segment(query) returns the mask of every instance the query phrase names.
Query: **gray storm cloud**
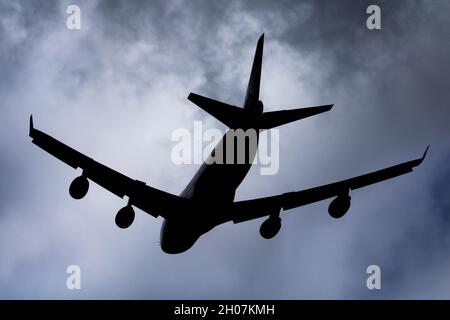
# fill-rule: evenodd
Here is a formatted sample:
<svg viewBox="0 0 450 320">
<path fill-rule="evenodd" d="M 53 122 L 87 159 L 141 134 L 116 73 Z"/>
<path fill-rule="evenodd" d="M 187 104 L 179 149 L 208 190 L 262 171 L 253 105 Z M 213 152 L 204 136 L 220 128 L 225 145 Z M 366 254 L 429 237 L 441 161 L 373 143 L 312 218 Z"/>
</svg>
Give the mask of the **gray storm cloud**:
<svg viewBox="0 0 450 320">
<path fill-rule="evenodd" d="M 377 1 L 382 13 L 382 30 L 371 31 L 366 28 L 366 9 L 373 1 L 189 1 L 76 1 L 82 11 L 82 29 L 75 31 L 66 29 L 66 7 L 74 1 L 0 1 L 0 147 L 0 298 L 346 298 L 450 298 L 449 176 L 450 142 L 449 129 L 450 38 L 448 1 L 427 1 Z M 33 113 L 36 126 L 95 159 L 123 173 L 169 192 L 179 193 L 195 172 L 196 165 L 177 166 L 170 161 L 171 132 L 178 128 L 191 128 L 194 120 L 205 120 L 205 126 L 225 128 L 185 99 L 191 91 L 240 105 L 243 101 L 256 40 L 263 31 L 266 35 L 261 94 L 267 110 L 334 103 L 333 111 L 280 128 L 280 172 L 275 176 L 261 176 L 254 167 L 238 191 L 238 199 L 276 194 L 328 183 L 418 157 L 429 143 L 432 147 L 425 162 L 414 173 L 352 193 L 353 204 L 347 216 L 337 221 L 327 216 L 327 201 L 286 212 L 280 234 L 269 242 L 258 237 L 259 221 L 221 226 L 201 238 L 193 249 L 179 256 L 164 255 L 158 246 L 160 221 L 139 212 L 132 227 L 125 231 L 116 229 L 113 216 L 125 202 L 95 185 L 83 201 L 73 201 L 68 194 L 68 184 L 78 173 L 34 146 L 27 135 L 29 114 Z M 382 267 L 382 290 L 376 292 L 366 289 L 366 268 L 373 263 Z M 66 290 L 66 266 L 77 263 L 82 269 L 82 290 Z"/>
</svg>

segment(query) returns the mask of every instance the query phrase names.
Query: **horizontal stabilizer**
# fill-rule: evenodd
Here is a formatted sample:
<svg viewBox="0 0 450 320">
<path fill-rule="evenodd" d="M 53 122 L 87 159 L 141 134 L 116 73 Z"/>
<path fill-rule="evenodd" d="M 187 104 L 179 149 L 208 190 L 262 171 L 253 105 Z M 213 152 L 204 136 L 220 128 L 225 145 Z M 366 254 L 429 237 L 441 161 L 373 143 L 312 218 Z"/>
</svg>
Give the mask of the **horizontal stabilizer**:
<svg viewBox="0 0 450 320">
<path fill-rule="evenodd" d="M 308 117 L 328 111 L 332 108 L 333 104 L 329 104 L 331 105 L 327 105 L 312 107 L 302 108 L 287 110 L 283 110 L 263 113 L 261 121 L 259 127 L 261 129 L 269 129 L 301 119 Z"/>
<path fill-rule="evenodd" d="M 255 129 L 269 129 L 298 120 L 328 111 L 332 108 L 333 104 L 320 106 L 301 108 L 296 109 L 265 112 L 262 114 L 260 119 L 255 119 L 244 109 L 193 93 L 189 93 L 188 100 L 189 100 L 214 117 L 226 125 L 230 128 L 239 128 L 248 127 L 252 122 Z"/>
<path fill-rule="evenodd" d="M 243 116 L 245 112 L 244 109 L 231 105 L 209 98 L 194 93 L 190 93 L 187 100 L 189 100 L 214 117 L 226 125 L 231 128 L 238 128 L 242 120 Z"/>
</svg>

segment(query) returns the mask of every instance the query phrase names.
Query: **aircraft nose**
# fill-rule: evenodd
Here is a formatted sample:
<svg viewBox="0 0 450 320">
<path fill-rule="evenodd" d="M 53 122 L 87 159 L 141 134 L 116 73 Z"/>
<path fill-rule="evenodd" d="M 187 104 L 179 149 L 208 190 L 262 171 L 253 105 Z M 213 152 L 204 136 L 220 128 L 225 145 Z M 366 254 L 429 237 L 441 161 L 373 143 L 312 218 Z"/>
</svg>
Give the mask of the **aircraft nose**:
<svg viewBox="0 0 450 320">
<path fill-rule="evenodd" d="M 162 225 L 160 237 L 160 243 L 162 251 L 168 254 L 178 254 L 186 251 L 192 247 L 198 238 L 199 237 L 194 235 L 187 232 L 186 228 L 181 226 L 170 223 L 166 220 L 165 220 Z"/>
</svg>

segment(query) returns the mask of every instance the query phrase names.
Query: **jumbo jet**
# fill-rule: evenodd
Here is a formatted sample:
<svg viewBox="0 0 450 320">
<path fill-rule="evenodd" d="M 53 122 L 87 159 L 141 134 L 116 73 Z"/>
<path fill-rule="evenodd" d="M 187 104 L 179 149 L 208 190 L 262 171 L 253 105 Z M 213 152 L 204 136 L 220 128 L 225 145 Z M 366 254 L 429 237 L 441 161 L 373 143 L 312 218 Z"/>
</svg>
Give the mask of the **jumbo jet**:
<svg viewBox="0 0 450 320">
<path fill-rule="evenodd" d="M 120 228 L 128 228 L 133 222 L 135 217 L 134 206 L 156 218 L 160 216 L 164 219 L 160 233 L 160 246 L 165 253 L 174 254 L 185 252 L 192 247 L 201 236 L 217 226 L 227 222 L 239 223 L 263 217 L 267 217 L 258 230 L 264 239 L 272 239 L 281 229 L 281 212 L 334 197 L 327 210 L 332 218 L 341 218 L 346 214 L 351 204 L 350 191 L 402 175 L 410 172 L 424 160 L 429 147 L 427 147 L 422 157 L 373 172 L 336 182 L 304 190 L 241 201 L 234 201 L 236 191 L 248 172 L 254 160 L 256 148 L 249 143 L 244 144 L 246 161 L 239 163 L 213 161 L 207 158 L 179 196 L 152 187 L 124 175 L 92 159 L 33 127 L 33 119 L 30 115 L 30 129 L 29 133 L 33 143 L 75 169 L 82 168 L 82 174 L 73 180 L 69 188 L 70 195 L 75 199 L 81 199 L 88 193 L 89 179 L 125 200 L 127 204 L 117 212 L 115 219 L 116 225 Z M 264 33 L 258 40 L 244 102 L 242 107 L 235 106 L 193 93 L 189 93 L 188 99 L 226 125 L 229 129 L 211 152 L 210 157 L 227 153 L 226 139 L 231 132 L 237 129 L 245 130 L 254 129 L 257 133 L 301 119 L 329 111 L 333 105 L 327 105 L 267 112 L 263 112 L 263 104 L 259 98 L 264 37 Z M 232 150 L 236 151 L 235 144 Z"/>
</svg>

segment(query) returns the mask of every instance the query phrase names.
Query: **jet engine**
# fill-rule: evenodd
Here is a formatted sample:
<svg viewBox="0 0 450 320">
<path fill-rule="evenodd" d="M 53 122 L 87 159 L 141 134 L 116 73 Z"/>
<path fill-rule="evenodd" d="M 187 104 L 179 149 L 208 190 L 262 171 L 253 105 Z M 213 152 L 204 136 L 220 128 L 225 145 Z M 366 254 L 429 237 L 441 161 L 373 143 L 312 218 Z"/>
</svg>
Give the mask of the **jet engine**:
<svg viewBox="0 0 450 320">
<path fill-rule="evenodd" d="M 348 195 L 340 195 L 334 199 L 330 204 L 328 210 L 330 216 L 337 219 L 342 217 L 346 214 L 349 209 L 351 205 L 351 197 Z"/>
<path fill-rule="evenodd" d="M 89 182 L 87 178 L 83 176 L 78 176 L 80 177 L 75 178 L 70 185 L 69 190 L 69 192 L 72 198 L 77 199 L 81 199 L 87 194 L 89 187 Z"/>
<path fill-rule="evenodd" d="M 259 231 L 261 236 L 266 239 L 270 239 L 274 237 L 279 231 L 281 227 L 281 218 L 278 216 L 271 216 L 261 224 Z"/>
<path fill-rule="evenodd" d="M 116 215 L 115 220 L 116 225 L 120 228 L 125 229 L 129 227 L 133 222 L 135 217 L 135 213 L 134 210 L 131 206 L 132 205 L 127 205 L 119 210 Z"/>
</svg>

